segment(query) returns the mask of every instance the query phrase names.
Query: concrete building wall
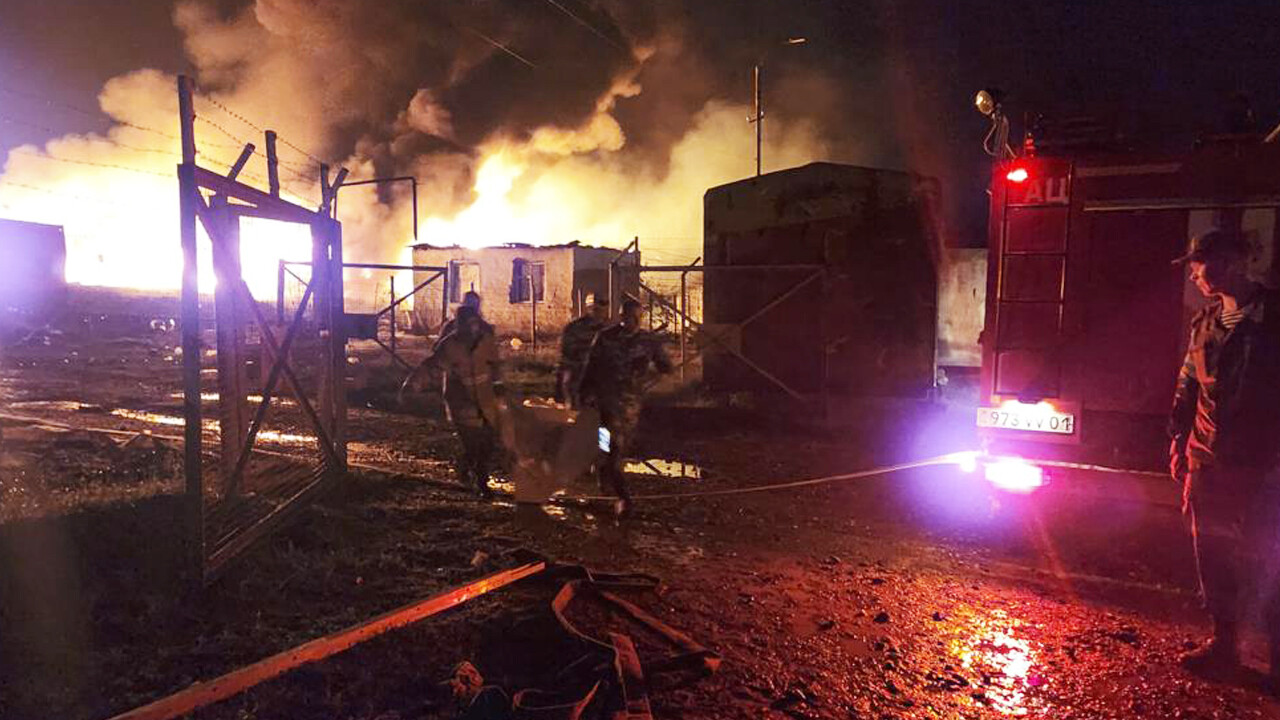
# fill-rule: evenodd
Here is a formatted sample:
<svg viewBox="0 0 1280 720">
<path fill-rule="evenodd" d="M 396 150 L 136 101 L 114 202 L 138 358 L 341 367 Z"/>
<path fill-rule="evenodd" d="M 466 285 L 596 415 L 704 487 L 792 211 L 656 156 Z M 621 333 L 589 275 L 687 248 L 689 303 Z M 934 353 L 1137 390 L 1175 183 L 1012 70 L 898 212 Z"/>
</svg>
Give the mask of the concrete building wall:
<svg viewBox="0 0 1280 720">
<path fill-rule="evenodd" d="M 608 293 L 608 264 L 617 253 L 610 249 L 585 247 L 572 244 L 546 247 L 500 246 L 475 249 L 421 245 L 414 248 L 413 261 L 418 265 L 449 267 L 451 263 L 471 263 L 479 279 L 475 290 L 482 296 L 482 315 L 504 335 L 530 336 L 533 328 L 534 310 L 528 301 L 512 302 L 516 260 L 544 264 L 544 294 L 535 307 L 538 334 L 555 335 L 578 314 L 581 301 L 589 293 Z M 442 285 L 437 281 L 418 293 L 414 301 L 415 325 L 430 332 L 438 328 L 444 315 Z M 447 316 L 452 317 L 458 300 L 469 287 L 464 285 L 455 291 L 451 288 Z M 427 273 L 415 273 L 415 284 L 426 279 Z M 466 279 L 468 271 L 462 270 L 461 275 Z"/>
<path fill-rule="evenodd" d="M 939 271 L 938 364 L 942 366 L 965 367 L 981 367 L 981 347 L 979 340 L 984 324 L 987 265 L 987 249 L 948 249 Z"/>
</svg>

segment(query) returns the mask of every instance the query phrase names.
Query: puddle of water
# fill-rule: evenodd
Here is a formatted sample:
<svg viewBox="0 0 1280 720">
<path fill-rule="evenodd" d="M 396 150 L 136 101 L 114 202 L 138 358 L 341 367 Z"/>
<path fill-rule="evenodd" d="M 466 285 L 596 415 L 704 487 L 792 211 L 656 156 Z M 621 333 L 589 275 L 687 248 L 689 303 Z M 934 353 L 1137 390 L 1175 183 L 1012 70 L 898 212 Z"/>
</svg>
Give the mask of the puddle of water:
<svg viewBox="0 0 1280 720">
<path fill-rule="evenodd" d="M 316 439 L 314 436 L 286 433 L 268 430 L 260 430 L 257 435 L 259 439 L 270 442 L 275 442 L 285 444 L 308 444 L 315 443 Z"/>
<path fill-rule="evenodd" d="M 511 495 L 515 495 L 515 483 L 509 479 L 491 475 L 488 484 L 490 488 L 496 492 Z"/>
<path fill-rule="evenodd" d="M 55 400 L 51 401 L 25 401 L 8 403 L 8 407 L 20 409 L 22 408 L 35 409 L 44 409 L 66 411 L 74 412 L 93 407 L 76 401 Z"/>
<path fill-rule="evenodd" d="M 200 397 L 202 402 L 214 402 L 220 400 L 220 394 L 217 392 L 201 392 Z M 271 401 L 275 404 L 291 406 L 296 404 L 294 401 L 275 395 Z M 248 402 L 258 403 L 262 402 L 264 396 L 257 394 L 252 394 L 247 396 Z M 184 398 L 184 393 L 180 392 L 169 393 L 169 398 L 180 400 Z"/>
<path fill-rule="evenodd" d="M 111 411 L 111 415 L 126 419 L 164 426 L 181 427 L 185 424 L 184 419 L 180 417 L 150 412 L 119 408 Z M 285 444 L 308 444 L 316 442 L 315 436 L 288 433 L 271 430 L 262 429 L 257 432 L 257 438 L 264 441 Z M 205 419 L 202 424 L 204 430 L 216 433 L 220 430 L 217 421 Z"/>
<path fill-rule="evenodd" d="M 110 411 L 111 415 L 126 419 L 167 426 L 183 427 L 185 423 L 184 418 L 148 412 L 118 408 Z M 205 429 L 209 429 L 210 421 L 204 421 Z M 213 427 L 216 428 L 216 422 Z"/>
<path fill-rule="evenodd" d="M 704 470 L 699 466 L 684 462 L 661 459 L 648 459 L 636 461 L 628 461 L 624 467 L 625 472 L 633 474 L 656 476 L 665 478 L 698 480 L 703 478 Z"/>
<path fill-rule="evenodd" d="M 1028 689 L 1044 683 L 1043 677 L 1033 671 L 1037 661 L 1037 654 L 1029 641 L 1014 634 L 1022 622 L 1009 618 L 1003 610 L 995 610 L 985 615 L 975 613 L 960 623 L 962 627 L 967 624 L 968 628 L 950 642 L 950 648 L 965 669 L 990 677 L 990 683 L 985 689 L 989 706 L 1007 716 L 1024 716 L 1030 713 Z"/>
</svg>

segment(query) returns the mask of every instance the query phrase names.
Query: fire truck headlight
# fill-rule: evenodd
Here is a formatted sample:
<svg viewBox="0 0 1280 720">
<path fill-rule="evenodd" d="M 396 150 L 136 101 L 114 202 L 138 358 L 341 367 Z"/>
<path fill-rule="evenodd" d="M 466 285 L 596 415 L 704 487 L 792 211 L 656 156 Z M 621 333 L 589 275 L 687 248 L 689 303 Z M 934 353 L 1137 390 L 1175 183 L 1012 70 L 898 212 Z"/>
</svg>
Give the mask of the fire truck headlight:
<svg viewBox="0 0 1280 720">
<path fill-rule="evenodd" d="M 963 451 L 951 454 L 948 458 L 955 462 L 957 467 L 965 474 L 973 474 L 978 468 L 979 451 Z"/>
<path fill-rule="evenodd" d="M 1041 468 L 1021 458 L 1006 457 L 993 460 L 985 466 L 985 479 L 999 489 L 1015 493 L 1027 494 L 1035 491 L 1044 485 L 1044 474 Z"/>
</svg>

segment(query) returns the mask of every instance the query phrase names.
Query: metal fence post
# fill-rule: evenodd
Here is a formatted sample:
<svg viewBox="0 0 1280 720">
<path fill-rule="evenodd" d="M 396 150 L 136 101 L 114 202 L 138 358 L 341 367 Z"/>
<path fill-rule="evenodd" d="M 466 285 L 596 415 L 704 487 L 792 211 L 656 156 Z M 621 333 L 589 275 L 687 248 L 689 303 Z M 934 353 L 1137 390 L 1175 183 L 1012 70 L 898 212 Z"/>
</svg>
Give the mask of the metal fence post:
<svg viewBox="0 0 1280 720">
<path fill-rule="evenodd" d="M 531 309 L 531 338 L 533 350 L 537 350 L 537 313 L 536 308 L 537 304 L 536 289 L 532 272 L 527 278 Z"/>
<path fill-rule="evenodd" d="M 284 307 L 285 303 L 285 260 L 281 259 L 278 264 L 277 283 L 277 294 L 276 311 L 278 324 L 284 325 L 285 311 Z"/>
<path fill-rule="evenodd" d="M 679 320 L 680 326 L 679 336 L 680 348 L 680 379 L 682 383 L 686 381 L 686 317 L 688 313 L 687 272 L 682 272 L 680 280 L 681 304 L 681 311 Z"/>
<path fill-rule="evenodd" d="M 396 302 L 397 298 L 395 290 L 395 274 L 390 275 L 390 301 L 391 305 L 390 318 L 390 347 L 393 354 L 396 352 L 396 334 L 397 329 L 396 310 Z"/>
</svg>

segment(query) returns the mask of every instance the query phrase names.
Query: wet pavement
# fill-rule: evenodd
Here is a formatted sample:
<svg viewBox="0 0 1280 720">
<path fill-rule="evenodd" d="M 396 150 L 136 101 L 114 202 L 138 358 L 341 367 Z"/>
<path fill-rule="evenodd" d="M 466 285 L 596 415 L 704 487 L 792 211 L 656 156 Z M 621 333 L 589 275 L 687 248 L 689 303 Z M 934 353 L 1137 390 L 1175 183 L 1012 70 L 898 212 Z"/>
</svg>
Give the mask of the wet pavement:
<svg viewBox="0 0 1280 720">
<path fill-rule="evenodd" d="M 1177 657 L 1201 641 L 1208 625 L 1196 603 L 1190 546 L 1169 488 L 1154 478 L 1052 476 L 1047 486 L 1029 494 L 1008 494 L 953 464 L 763 493 L 646 501 L 621 522 L 604 503 L 583 504 L 561 498 L 531 514 L 503 497 L 486 503 L 449 487 L 451 439 L 442 421 L 361 405 L 352 406 L 352 458 L 390 472 L 358 468 L 351 490 L 308 511 L 301 522 L 264 545 L 203 599 L 200 612 L 169 607 L 176 594 L 155 579 L 139 582 L 131 558 L 174 543 L 145 541 L 161 525 L 145 518 L 145 494 L 168 497 L 179 491 L 173 449 L 160 440 L 179 415 L 175 366 L 117 365 L 101 383 L 70 383 L 55 362 L 46 377 L 29 369 L 0 367 L 6 412 L 121 433 L 109 438 L 6 421 L 5 473 L 27 462 L 40 468 L 42 488 L 6 494 L 19 513 L 51 513 L 69 528 L 92 516 L 77 556 L 84 578 L 47 580 L 46 597 L 81 595 L 58 617 L 75 621 L 77 648 L 41 661 L 61 688 L 44 697 L 37 666 L 3 665 L 0 716 L 26 719 L 56 706 L 60 717 L 103 717 L 507 564 L 514 548 L 602 570 L 647 572 L 662 579 L 661 591 L 634 598 L 646 610 L 722 654 L 720 672 L 694 682 L 652 685 L 651 696 L 656 717 L 707 718 L 1280 718 L 1280 707 L 1259 688 L 1264 659 L 1254 636 L 1246 652 L 1253 672 L 1214 682 L 1180 670 Z M 429 718 L 454 716 L 432 688 L 460 660 L 471 660 L 492 681 L 511 691 L 546 681 L 547 634 L 521 634 L 532 618 L 544 618 L 555 586 L 530 581 L 268 683 L 197 714 L 203 718 Z M 930 453 L 926 449 L 887 447 L 882 436 L 763 430 L 735 421 L 671 423 L 649 422 L 630 478 L 638 495 L 727 490 L 846 472 Z M 0 523 L 0 550 L 24 549 L 24 522 Z M 283 422 L 273 449 L 305 446 L 306 428 Z M 126 447 L 132 432 L 151 428 L 158 439 Z M 22 587 L 26 574 L 0 573 L 5 588 Z M 13 608 L 0 601 L 0 622 L 15 623 Z M 568 495 L 597 495 L 596 487 L 575 486 Z M 164 356 L 139 345 L 136 357 Z"/>
</svg>

